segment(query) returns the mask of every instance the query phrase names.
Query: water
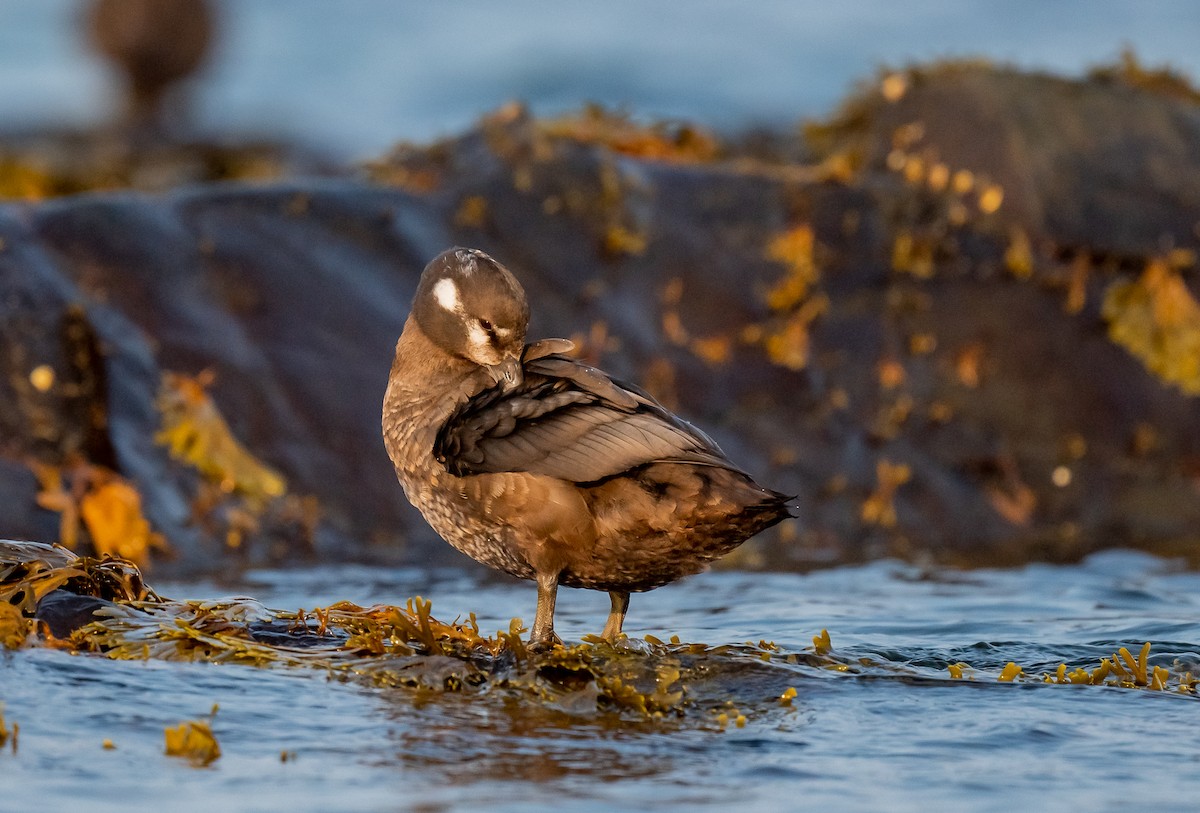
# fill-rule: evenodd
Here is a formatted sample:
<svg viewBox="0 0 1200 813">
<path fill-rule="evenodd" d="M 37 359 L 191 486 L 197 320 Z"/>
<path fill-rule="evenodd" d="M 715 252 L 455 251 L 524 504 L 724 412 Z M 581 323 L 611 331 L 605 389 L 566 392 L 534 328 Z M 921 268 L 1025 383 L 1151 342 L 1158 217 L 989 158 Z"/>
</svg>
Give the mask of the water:
<svg viewBox="0 0 1200 813">
<path fill-rule="evenodd" d="M 461 0 L 451 3 L 396 3 L 391 0 L 226 0 L 220 4 L 226 34 L 200 89 L 196 118 L 214 133 L 251 129 L 284 135 L 349 156 L 375 156 L 399 139 L 425 139 L 462 130 L 483 113 L 513 98 L 528 100 L 539 114 L 575 108 L 587 100 L 628 107 L 647 116 L 684 118 L 722 128 L 788 123 L 828 112 L 855 82 L 871 75 L 877 66 L 951 56 L 977 56 L 1076 76 L 1097 62 L 1111 62 L 1127 43 L 1148 63 L 1170 62 L 1195 76 L 1200 75 L 1200 5 L 1192 0 L 1101 0 L 1089 3 L 922 0 L 904 3 L 881 0 L 817 4 L 770 0 L 750 4 L 718 0 L 649 4 L 632 0 L 577 5 L 535 0 L 518 3 Z M 24 122 L 96 122 L 112 115 L 112 84 L 103 67 L 85 51 L 74 25 L 81 0 L 0 1 L 0 108 L 9 127 Z"/>
<path fill-rule="evenodd" d="M 321 670 L 200 663 L 118 661 L 37 647 L 0 655 L 0 695 L 7 719 L 20 723 L 19 750 L 0 752 L 0 811 L 169 809 L 174 811 L 619 810 L 836 809 L 841 810 L 1190 809 L 1200 789 L 1195 697 L 1113 687 L 999 683 L 995 677 L 1009 660 L 1035 675 L 1063 663 L 1091 668 L 1119 647 L 1152 642 L 1150 665 L 1200 671 L 1200 575 L 1140 554 L 1116 551 L 1070 567 L 1034 566 L 1004 571 L 926 572 L 890 561 L 801 575 L 715 572 L 634 599 L 627 631 L 715 644 L 771 639 L 782 648 L 767 664 L 750 653 L 700 656 L 712 673 L 692 682 L 694 695 L 727 697 L 748 720 L 720 731 L 711 712 L 693 709 L 682 717 L 647 721 L 519 700 L 508 694 L 446 693 L 331 679 Z M 249 593 L 271 607 L 311 607 L 342 599 L 393 603 L 416 593 L 432 598 L 439 618 L 476 612 L 484 631 L 507 627 L 510 617 L 532 615 L 533 586 L 470 572 L 327 567 L 315 570 L 254 572 L 234 584 L 194 583 L 156 585 L 165 596 L 202 598 Z M 213 703 L 221 704 L 213 726 L 224 755 L 205 769 L 163 755 L 163 727 L 206 715 Z M 566 590 L 559 599 L 559 631 L 570 640 L 599 629 L 608 605 L 604 595 Z M 837 658 L 858 674 L 786 662 L 786 654 L 812 652 L 811 635 L 828 628 Z M 975 668 L 975 680 L 951 680 L 945 665 L 963 660 Z M 798 691 L 789 708 L 774 699 L 789 686 Z"/>
</svg>

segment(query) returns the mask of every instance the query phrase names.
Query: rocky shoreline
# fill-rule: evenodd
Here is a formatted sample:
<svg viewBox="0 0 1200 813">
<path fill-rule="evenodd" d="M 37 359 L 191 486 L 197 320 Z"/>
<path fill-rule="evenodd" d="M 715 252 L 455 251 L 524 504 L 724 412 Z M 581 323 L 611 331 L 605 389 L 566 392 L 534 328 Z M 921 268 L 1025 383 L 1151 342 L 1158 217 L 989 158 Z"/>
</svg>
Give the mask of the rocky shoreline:
<svg viewBox="0 0 1200 813">
<path fill-rule="evenodd" d="M 535 307 L 531 335 L 573 337 L 586 357 L 641 385 L 712 433 L 729 454 L 764 483 L 800 495 L 801 517 L 743 547 L 733 562 L 743 567 L 800 568 L 892 554 L 968 565 L 1075 559 L 1102 547 L 1129 546 L 1196 559 L 1200 534 L 1200 103 L 1182 87 L 1129 71 L 1077 81 L 959 62 L 892 73 L 858 92 L 834 117 L 798 133 L 728 143 L 693 125 L 646 126 L 598 110 L 555 121 L 534 120 L 517 106 L 499 111 L 465 134 L 433 145 L 403 147 L 366 168 L 332 178 L 294 177 L 264 183 L 208 182 L 158 192 L 110 191 L 0 204 L 0 536 L 57 542 L 74 510 L 82 544 L 94 543 L 102 506 L 137 504 L 149 527 L 175 555 L 150 554 L 156 568 L 189 572 L 305 558 L 461 562 L 405 504 L 379 439 L 379 405 L 394 343 L 424 261 L 451 244 L 478 246 L 518 272 Z M 163 436 L 164 404 L 177 395 L 187 405 L 175 447 Z M 217 446 L 216 414 L 237 446 Z"/>
</svg>

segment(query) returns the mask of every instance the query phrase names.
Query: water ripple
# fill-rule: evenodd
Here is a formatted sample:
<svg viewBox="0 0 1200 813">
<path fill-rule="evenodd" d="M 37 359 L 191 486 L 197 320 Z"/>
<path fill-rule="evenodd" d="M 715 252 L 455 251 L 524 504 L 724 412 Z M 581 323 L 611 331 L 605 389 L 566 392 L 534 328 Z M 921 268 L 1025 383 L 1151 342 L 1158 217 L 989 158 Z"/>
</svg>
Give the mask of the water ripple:
<svg viewBox="0 0 1200 813">
<path fill-rule="evenodd" d="M 924 575 L 888 562 L 803 575 L 715 572 L 635 599 L 629 621 L 632 633 L 739 645 L 720 657 L 702 656 L 687 690 L 710 705 L 693 724 L 595 717 L 595 698 L 567 695 L 541 706 L 498 694 L 492 700 L 334 679 L 321 671 L 197 663 L 118 661 L 36 647 L 0 655 L 0 693 L 7 721 L 20 723 L 20 749 L 0 751 L 0 808 L 127 810 L 130 799 L 174 810 L 476 809 L 485 800 L 491 809 L 659 810 L 794 809 L 797 804 L 852 810 L 1110 808 L 1113 799 L 1138 799 L 1138 807 L 1171 806 L 1200 792 L 1193 749 L 1196 706 L 1182 695 L 1039 682 L 1058 667 L 1090 669 L 1124 646 L 1135 656 L 1145 641 L 1152 643 L 1147 667 L 1200 671 L 1200 577 L 1149 557 L 1118 553 L 1096 557 L 1078 566 Z M 506 629 L 511 617 L 532 614 L 532 588 L 463 571 L 327 569 L 250 573 L 240 584 L 158 584 L 160 592 L 185 599 L 249 593 L 267 607 L 317 606 L 335 599 L 394 603 L 415 592 L 433 598 L 440 617 L 477 612 L 483 629 Z M 224 756 L 199 770 L 162 755 L 162 728 L 206 714 L 214 702 L 221 705 L 213 724 Z M 595 631 L 607 608 L 605 597 L 567 590 L 560 598 L 561 630 L 572 639 Z M 833 635 L 830 656 L 814 655 L 811 638 L 824 627 Z M 1027 675 L 1014 684 L 995 680 L 1011 660 Z M 964 680 L 952 679 L 947 666 L 968 663 Z M 775 699 L 789 687 L 796 691 L 788 706 Z"/>
</svg>

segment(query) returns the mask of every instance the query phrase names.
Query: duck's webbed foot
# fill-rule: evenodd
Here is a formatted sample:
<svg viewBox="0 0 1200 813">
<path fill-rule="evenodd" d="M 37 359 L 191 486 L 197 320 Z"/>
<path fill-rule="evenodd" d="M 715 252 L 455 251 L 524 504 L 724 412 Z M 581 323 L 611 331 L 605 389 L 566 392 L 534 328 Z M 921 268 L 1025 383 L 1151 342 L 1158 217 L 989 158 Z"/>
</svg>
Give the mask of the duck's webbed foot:
<svg viewBox="0 0 1200 813">
<path fill-rule="evenodd" d="M 558 583 L 558 574 L 547 574 L 539 573 L 536 578 L 537 588 L 537 608 L 530 638 L 529 647 L 535 651 L 545 651 L 562 644 L 562 640 L 553 630 L 553 621 Z"/>
<path fill-rule="evenodd" d="M 527 649 L 532 652 L 539 654 L 548 652 L 557 647 L 563 646 L 564 643 L 560 636 L 551 631 L 548 638 L 535 638 L 531 636 Z"/>
<path fill-rule="evenodd" d="M 621 635 L 624 620 L 629 606 L 630 596 L 629 592 L 610 591 L 611 609 L 601 637 L 611 642 L 616 641 Z"/>
</svg>

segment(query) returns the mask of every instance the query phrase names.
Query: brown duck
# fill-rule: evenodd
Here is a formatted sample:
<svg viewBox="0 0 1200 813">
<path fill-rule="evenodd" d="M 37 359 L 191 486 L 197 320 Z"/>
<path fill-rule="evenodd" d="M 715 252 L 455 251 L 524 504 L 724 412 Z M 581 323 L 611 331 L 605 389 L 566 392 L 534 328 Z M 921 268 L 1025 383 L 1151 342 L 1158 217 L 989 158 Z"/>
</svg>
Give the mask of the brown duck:
<svg viewBox="0 0 1200 813">
<path fill-rule="evenodd" d="M 787 496 L 762 488 L 729 461 L 709 436 L 669 412 L 646 393 L 565 355 L 572 343 L 558 338 L 524 344 L 530 309 L 520 283 L 504 266 L 477 249 L 452 248 L 426 266 L 395 352 L 383 407 L 383 439 L 407 496 L 445 541 L 483 564 L 537 583 L 538 597 L 531 641 L 542 646 L 556 642 L 553 618 L 558 585 L 609 591 L 612 608 L 602 635 L 611 640 L 620 635 L 631 592 L 645 591 L 698 572 L 757 533 L 790 516 Z"/>
</svg>

